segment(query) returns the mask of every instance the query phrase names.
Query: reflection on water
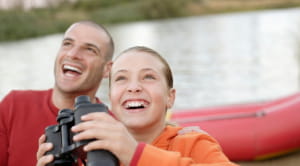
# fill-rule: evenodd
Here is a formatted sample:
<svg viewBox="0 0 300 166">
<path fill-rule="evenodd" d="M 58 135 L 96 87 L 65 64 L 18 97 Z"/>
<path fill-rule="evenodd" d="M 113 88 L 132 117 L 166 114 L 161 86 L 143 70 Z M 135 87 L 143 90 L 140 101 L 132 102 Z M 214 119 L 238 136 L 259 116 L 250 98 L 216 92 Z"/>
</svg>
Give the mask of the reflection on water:
<svg viewBox="0 0 300 166">
<path fill-rule="evenodd" d="M 177 97 L 174 109 L 192 108 L 213 105 L 247 102 L 272 99 L 297 92 L 299 88 L 299 53 L 300 38 L 299 33 L 300 25 L 300 8 L 284 10 L 275 10 L 229 14 L 192 17 L 176 19 L 141 22 L 116 25 L 108 28 L 115 40 L 117 54 L 124 49 L 136 45 L 144 45 L 154 48 L 166 58 L 173 69 L 175 80 L 175 87 L 177 91 Z M 62 36 L 60 34 L 29 40 L 0 44 L 0 74 L 1 78 L 0 87 L 0 99 L 11 89 L 44 89 L 53 86 L 53 63 Z M 108 104 L 107 93 L 107 80 L 105 80 L 98 94 Z"/>
</svg>

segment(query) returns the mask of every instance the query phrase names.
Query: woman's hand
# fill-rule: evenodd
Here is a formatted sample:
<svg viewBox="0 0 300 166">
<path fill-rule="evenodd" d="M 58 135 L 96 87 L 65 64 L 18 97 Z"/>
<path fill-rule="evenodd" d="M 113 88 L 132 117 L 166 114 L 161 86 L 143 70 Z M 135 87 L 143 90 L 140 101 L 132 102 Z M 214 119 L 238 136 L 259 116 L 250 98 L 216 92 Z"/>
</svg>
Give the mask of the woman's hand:
<svg viewBox="0 0 300 166">
<path fill-rule="evenodd" d="M 43 134 L 39 139 L 38 144 L 39 142 L 39 147 L 36 155 L 37 159 L 37 163 L 36 166 L 44 166 L 52 161 L 53 161 L 54 157 L 54 156 L 50 154 L 51 155 L 45 155 L 45 153 L 53 148 L 53 144 L 51 143 L 45 143 L 46 139 L 46 136 Z"/>
<path fill-rule="evenodd" d="M 83 122 L 73 127 L 72 126 L 72 131 L 78 133 L 73 138 L 74 141 L 77 141 L 89 139 L 97 139 L 91 142 L 84 146 L 84 150 L 87 151 L 102 149 L 108 150 L 117 156 L 121 163 L 125 165 L 129 165 L 137 147 L 138 143 L 128 131 L 124 125 L 120 122 L 115 119 L 110 115 L 106 113 L 102 112 L 91 113 L 83 116 L 81 118 Z M 46 159 L 42 160 L 46 162 Z"/>
</svg>

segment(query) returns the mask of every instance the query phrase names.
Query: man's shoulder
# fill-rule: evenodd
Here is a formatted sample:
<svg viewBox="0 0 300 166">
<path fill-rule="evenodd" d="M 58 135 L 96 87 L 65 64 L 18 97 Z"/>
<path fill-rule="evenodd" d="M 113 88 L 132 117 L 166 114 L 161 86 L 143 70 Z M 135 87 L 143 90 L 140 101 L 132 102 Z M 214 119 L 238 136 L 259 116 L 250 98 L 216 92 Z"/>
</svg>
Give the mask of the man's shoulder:
<svg viewBox="0 0 300 166">
<path fill-rule="evenodd" d="M 20 99 L 25 100 L 29 100 L 33 98 L 38 99 L 42 99 L 44 97 L 49 97 L 51 95 L 52 91 L 52 89 L 47 89 L 49 90 L 13 90 L 8 93 L 3 100 L 7 100 L 11 99 L 16 100 Z"/>
<path fill-rule="evenodd" d="M 51 93 L 52 89 L 47 89 L 49 90 L 13 90 L 7 95 L 21 96 L 40 95 L 47 94 Z"/>
</svg>

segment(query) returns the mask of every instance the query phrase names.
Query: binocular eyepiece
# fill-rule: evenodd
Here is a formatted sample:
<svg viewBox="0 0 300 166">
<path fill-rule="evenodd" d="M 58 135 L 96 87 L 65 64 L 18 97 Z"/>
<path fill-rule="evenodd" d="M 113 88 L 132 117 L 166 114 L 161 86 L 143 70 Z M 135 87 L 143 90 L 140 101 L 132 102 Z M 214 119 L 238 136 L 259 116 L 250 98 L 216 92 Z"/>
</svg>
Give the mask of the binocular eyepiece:
<svg viewBox="0 0 300 166">
<path fill-rule="evenodd" d="M 58 124 L 46 127 L 45 131 L 46 137 L 46 142 L 50 142 L 54 145 L 53 149 L 47 152 L 46 154 L 54 154 L 54 160 L 46 166 L 73 166 L 77 164 L 80 158 L 85 164 L 85 159 L 87 159 L 87 166 L 115 166 L 119 165 L 119 162 L 115 155 L 113 155 L 110 151 L 104 150 L 96 150 L 85 153 L 82 148 L 86 144 L 94 140 L 86 140 L 75 142 L 72 139 L 75 134 L 71 130 L 72 126 L 81 123 L 81 116 L 89 113 L 96 112 L 108 112 L 107 107 L 103 104 L 91 104 L 89 96 L 78 96 L 75 100 L 75 110 L 68 109 L 64 109 L 60 110 L 57 119 Z"/>
</svg>

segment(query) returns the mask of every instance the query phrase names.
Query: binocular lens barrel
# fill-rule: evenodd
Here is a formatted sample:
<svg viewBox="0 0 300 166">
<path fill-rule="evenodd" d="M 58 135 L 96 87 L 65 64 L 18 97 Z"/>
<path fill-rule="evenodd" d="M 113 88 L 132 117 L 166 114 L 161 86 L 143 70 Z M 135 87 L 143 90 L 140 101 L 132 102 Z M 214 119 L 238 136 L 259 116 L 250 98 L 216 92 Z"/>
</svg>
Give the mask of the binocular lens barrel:
<svg viewBox="0 0 300 166">
<path fill-rule="evenodd" d="M 96 112 L 108 112 L 107 107 L 103 104 L 91 104 L 89 96 L 78 96 L 75 100 L 75 110 L 67 109 L 62 109 L 59 113 L 57 117 L 58 125 L 48 126 L 45 131 L 47 139 L 46 142 L 51 142 L 54 144 L 54 148 L 45 154 L 53 154 L 55 157 L 54 161 L 46 165 L 49 166 L 71 166 L 76 163 L 78 158 L 84 158 L 87 156 L 87 166 L 115 166 L 119 165 L 119 161 L 110 151 L 104 150 L 98 150 L 87 152 L 87 154 L 82 150 L 83 146 L 93 140 L 85 140 L 77 142 L 73 142 L 72 138 L 74 134 L 71 131 L 72 126 L 81 123 L 81 116 L 89 113 Z"/>
</svg>

